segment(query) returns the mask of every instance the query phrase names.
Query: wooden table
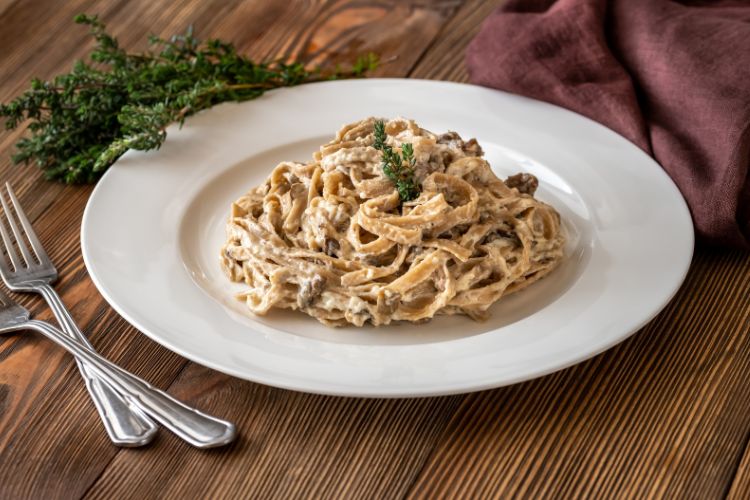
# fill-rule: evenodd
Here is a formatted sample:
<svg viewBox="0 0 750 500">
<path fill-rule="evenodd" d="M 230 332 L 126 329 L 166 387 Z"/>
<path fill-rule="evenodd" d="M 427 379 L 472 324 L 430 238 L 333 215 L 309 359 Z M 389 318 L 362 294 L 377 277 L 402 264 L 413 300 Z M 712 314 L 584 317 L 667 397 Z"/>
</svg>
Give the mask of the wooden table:
<svg viewBox="0 0 750 500">
<path fill-rule="evenodd" d="M 9 153 L 19 133 L 0 134 L 0 180 L 11 180 L 62 275 L 58 289 L 95 346 L 109 358 L 198 407 L 236 422 L 242 436 L 232 447 L 210 451 L 194 450 L 165 431 L 146 449 L 118 449 L 109 443 L 70 356 L 38 335 L 26 334 L 0 339 L 0 497 L 8 498 L 245 497 L 362 497 L 377 498 L 467 496 L 583 497 L 750 497 L 750 294 L 750 257 L 744 252 L 698 247 L 687 280 L 671 304 L 644 329 L 619 346 L 580 365 L 537 380 L 505 388 L 460 396 L 404 400 L 370 400 L 301 394 L 238 380 L 191 363 L 154 343 L 125 322 L 101 298 L 85 271 L 79 246 L 80 219 L 92 187 L 71 187 L 45 181 L 34 167 L 10 166 Z M 0 0 L 0 100 L 6 101 L 25 89 L 31 76 L 47 78 L 64 71 L 91 46 L 85 29 L 71 24 L 78 12 L 99 13 L 127 48 L 142 48 L 147 34 L 171 35 L 194 22 L 198 36 L 226 38 L 255 58 L 298 55 L 311 60 L 351 60 L 355 54 L 373 50 L 390 62 L 379 69 L 378 75 L 467 81 L 462 52 L 483 18 L 500 2 L 423 0 L 410 5 L 395 0 L 330 2 L 189 0 L 178 2 L 73 0 L 69 1 Z M 41 318 L 51 317 L 37 297 L 17 296 Z"/>
</svg>

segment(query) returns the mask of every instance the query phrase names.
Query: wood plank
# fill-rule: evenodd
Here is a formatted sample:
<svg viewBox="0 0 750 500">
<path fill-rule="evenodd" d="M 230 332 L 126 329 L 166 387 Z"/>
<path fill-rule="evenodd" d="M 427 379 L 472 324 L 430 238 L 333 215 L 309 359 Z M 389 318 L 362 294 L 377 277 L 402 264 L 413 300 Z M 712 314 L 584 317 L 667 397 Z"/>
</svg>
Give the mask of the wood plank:
<svg viewBox="0 0 750 500">
<path fill-rule="evenodd" d="M 143 48 L 145 36 L 152 32 L 169 36 L 193 22 L 198 36 L 235 40 L 239 48 L 256 58 L 301 56 L 313 61 L 347 61 L 355 54 L 372 50 L 393 61 L 378 71 L 393 76 L 407 73 L 457 5 L 455 1 L 421 2 L 413 6 L 395 2 L 231 2 L 215 1 L 149 2 L 99 2 L 75 0 L 58 9 L 43 1 L 16 2 L 0 13 L 0 22 L 9 29 L 0 32 L 0 41 L 10 47 L 0 59 L 0 99 L 5 100 L 25 89 L 31 76 L 47 78 L 65 70 L 90 47 L 84 28 L 74 26 L 70 20 L 77 12 L 99 13 L 124 46 Z M 457 404 L 458 398 L 397 402 L 367 401 L 303 395 L 242 382 L 191 364 L 174 386 L 175 393 L 201 408 L 237 420 L 244 437 L 228 455 L 233 467 L 226 469 L 238 491 L 256 487 L 244 474 L 250 467 L 266 477 L 266 490 L 280 495 L 299 492 L 315 482 L 318 491 L 404 492 Z M 91 494 L 125 494 L 137 480 L 148 494 L 167 476 L 174 478 L 164 491 L 187 493 L 223 486 L 203 479 L 225 461 L 223 452 L 196 452 L 164 432 L 151 450 L 121 452 L 109 444 L 70 357 L 37 335 L 17 335 L 0 341 L 0 498 L 79 498 L 115 459 Z M 0 174 L 12 182 L 63 277 L 57 289 L 102 354 L 162 387 L 169 386 L 187 363 L 135 331 L 105 304 L 84 271 L 78 242 L 82 212 L 91 187 L 68 187 L 43 181 L 34 167 L 10 167 L 7 157 L 18 133 L 0 135 Z M 44 319 L 50 315 L 37 298 L 17 296 Z M 116 479 L 132 469 L 140 470 L 142 480 L 128 476 L 126 481 Z M 379 477 L 372 477 L 368 462 L 378 463 Z M 408 48 L 398 39 L 409 32 Z M 323 476 L 319 464 L 328 464 Z M 189 455 L 191 468 L 182 461 Z M 334 437 L 340 427 L 347 431 Z"/>
<path fill-rule="evenodd" d="M 11 5 L 17 1 L 18 0 L 0 0 L 0 15 L 8 9 Z"/>
<path fill-rule="evenodd" d="M 745 444 L 743 457 L 740 462 L 735 476 L 728 494 L 728 499 L 733 500 L 741 500 L 750 498 L 750 449 L 748 446 L 748 438 L 750 438 L 750 433 L 746 433 L 744 441 Z"/>
<path fill-rule="evenodd" d="M 468 82 L 468 76 L 464 62 L 464 54 L 469 43 L 478 32 L 482 22 L 492 12 L 503 4 L 506 0 L 471 0 L 466 2 L 442 29 L 440 35 L 436 37 L 434 43 L 422 57 L 409 75 L 410 77 L 461 82 Z"/>
</svg>

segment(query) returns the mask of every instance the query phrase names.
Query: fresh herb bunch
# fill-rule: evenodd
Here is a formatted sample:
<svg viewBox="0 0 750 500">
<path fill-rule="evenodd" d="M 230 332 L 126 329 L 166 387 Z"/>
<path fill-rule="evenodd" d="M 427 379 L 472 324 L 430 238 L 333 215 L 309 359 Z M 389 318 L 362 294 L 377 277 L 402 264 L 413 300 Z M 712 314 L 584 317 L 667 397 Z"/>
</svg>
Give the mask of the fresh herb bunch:
<svg viewBox="0 0 750 500">
<path fill-rule="evenodd" d="M 395 185 L 402 202 L 413 200 L 419 196 L 419 187 L 415 177 L 415 161 L 412 144 L 408 143 L 401 144 L 401 156 L 391 148 L 386 142 L 385 122 L 379 120 L 374 123 L 374 134 L 375 138 L 373 147 L 382 152 L 382 168 L 385 174 Z"/>
<path fill-rule="evenodd" d="M 36 163 L 49 178 L 71 183 L 94 182 L 118 158 L 129 149 L 146 150 L 159 148 L 166 137 L 166 126 L 176 122 L 182 125 L 187 116 L 225 101 L 243 101 L 253 99 L 272 89 L 323 80 L 358 77 L 375 68 L 378 61 L 374 53 L 361 57 L 349 69 L 326 72 L 320 68 L 308 69 L 301 62 L 281 62 L 257 63 L 239 54 L 232 44 L 213 39 L 202 43 L 193 36 L 192 27 L 183 35 L 176 35 L 167 40 L 155 36 L 149 39 L 152 50 L 142 53 L 129 53 L 120 47 L 116 38 L 107 33 L 105 25 L 96 16 L 78 15 L 74 22 L 89 26 L 97 44 L 90 55 L 91 62 L 76 61 L 70 73 L 59 75 L 49 82 L 33 79 L 31 88 L 9 103 L 0 105 L 0 117 L 5 117 L 5 127 L 11 131 L 28 119 L 30 135 L 16 143 L 17 153 L 12 156 L 13 163 Z"/>
</svg>

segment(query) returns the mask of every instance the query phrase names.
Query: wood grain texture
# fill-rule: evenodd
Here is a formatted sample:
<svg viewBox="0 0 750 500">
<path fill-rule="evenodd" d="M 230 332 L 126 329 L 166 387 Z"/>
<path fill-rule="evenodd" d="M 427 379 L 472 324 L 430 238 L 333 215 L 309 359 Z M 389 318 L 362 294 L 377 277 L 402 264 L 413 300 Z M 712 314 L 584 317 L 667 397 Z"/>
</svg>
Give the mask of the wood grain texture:
<svg viewBox="0 0 750 500">
<path fill-rule="evenodd" d="M 525 384 L 463 396 L 410 400 L 368 400 L 307 395 L 241 381 L 188 362 L 140 335 L 105 304 L 85 273 L 78 243 L 81 216 L 91 187 L 67 187 L 43 181 L 35 168 L 9 166 L 8 153 L 18 134 L 0 133 L 0 177 L 11 180 L 63 277 L 58 288 L 97 348 L 106 356 L 196 406 L 236 422 L 242 438 L 228 449 L 197 452 L 164 431 L 149 449 L 120 450 L 110 445 L 70 358 L 37 335 L 20 335 L 0 340 L 0 498 L 182 498 L 186 497 L 329 498 L 545 497 L 706 498 L 750 496 L 750 457 L 746 448 L 750 434 L 750 295 L 750 254 L 699 247 L 686 282 L 670 305 L 640 332 L 616 348 L 573 368 Z M 502 1 L 380 1 L 286 2 L 197 0 L 174 2 L 72 0 L 52 6 L 47 0 L 0 2 L 0 101 L 23 90 L 31 76 L 49 77 L 64 70 L 89 47 L 85 31 L 69 22 L 77 12 L 98 12 L 126 47 L 142 47 L 146 33 L 171 34 L 193 22 L 199 37 L 217 36 L 235 41 L 240 49 L 256 58 L 297 57 L 316 63 L 351 60 L 355 54 L 373 50 L 389 61 L 377 71 L 382 75 L 467 81 L 462 53 L 480 23 Z M 50 315 L 36 297 L 16 296 L 43 319 Z"/>
<path fill-rule="evenodd" d="M 468 82 L 468 76 L 464 61 L 464 54 L 469 42 L 478 32 L 482 22 L 487 16 L 504 3 L 504 0 L 471 0 L 464 3 L 457 13 L 445 24 L 429 49 L 422 57 L 410 73 L 409 77 L 460 82 Z"/>
<path fill-rule="evenodd" d="M 739 462 L 737 471 L 730 488 L 729 493 L 727 498 L 731 500 L 741 500 L 750 498 L 750 452 L 748 449 L 748 437 L 747 435 L 744 444 L 745 448 L 745 452 L 741 461 Z"/>
</svg>

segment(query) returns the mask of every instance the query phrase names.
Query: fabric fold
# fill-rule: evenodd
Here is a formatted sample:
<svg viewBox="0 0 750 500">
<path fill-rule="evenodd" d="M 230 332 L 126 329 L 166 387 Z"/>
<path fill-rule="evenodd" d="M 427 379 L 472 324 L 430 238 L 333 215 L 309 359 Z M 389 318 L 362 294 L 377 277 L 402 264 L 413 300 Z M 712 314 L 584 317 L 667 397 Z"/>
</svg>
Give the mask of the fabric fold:
<svg viewBox="0 0 750 500">
<path fill-rule="evenodd" d="M 557 104 L 593 119 L 614 130 L 654 157 L 676 183 L 689 204 L 698 237 L 707 242 L 750 248 L 750 181 L 747 176 L 750 162 L 750 2 L 724 1 L 707 2 L 658 0 L 512 0 L 489 16 L 467 50 L 466 60 L 471 82 Z"/>
</svg>

